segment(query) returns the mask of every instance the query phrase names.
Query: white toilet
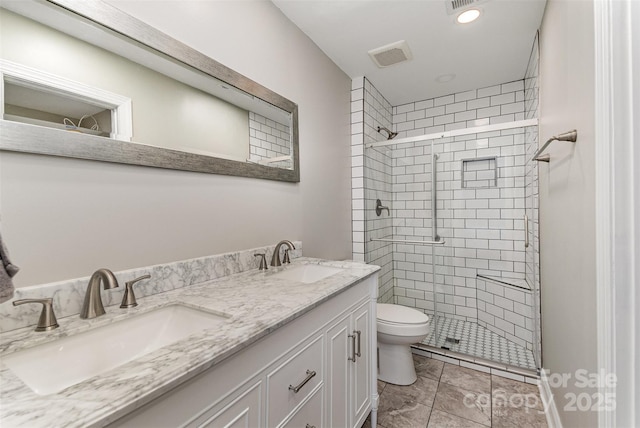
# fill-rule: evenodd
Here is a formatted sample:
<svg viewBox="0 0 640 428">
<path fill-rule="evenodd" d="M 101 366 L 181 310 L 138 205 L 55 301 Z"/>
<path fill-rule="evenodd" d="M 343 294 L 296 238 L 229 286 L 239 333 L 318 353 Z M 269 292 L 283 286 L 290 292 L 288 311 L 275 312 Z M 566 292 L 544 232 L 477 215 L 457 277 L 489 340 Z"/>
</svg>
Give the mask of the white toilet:
<svg viewBox="0 0 640 428">
<path fill-rule="evenodd" d="M 418 310 L 400 305 L 378 303 L 377 308 L 377 327 L 379 379 L 385 382 L 398 385 L 409 385 L 415 382 L 417 378 L 413 361 L 410 345 L 422 341 L 429 334 L 429 317 Z"/>
</svg>

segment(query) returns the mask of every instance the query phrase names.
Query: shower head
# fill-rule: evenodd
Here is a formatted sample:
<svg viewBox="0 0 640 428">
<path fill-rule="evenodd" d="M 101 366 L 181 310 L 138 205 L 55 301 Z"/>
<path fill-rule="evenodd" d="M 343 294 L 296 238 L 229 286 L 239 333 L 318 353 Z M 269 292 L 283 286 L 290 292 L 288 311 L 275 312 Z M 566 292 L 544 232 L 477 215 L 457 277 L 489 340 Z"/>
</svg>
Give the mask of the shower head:
<svg viewBox="0 0 640 428">
<path fill-rule="evenodd" d="M 571 131 L 560 134 L 557 135 L 551 138 L 551 140 L 566 141 L 572 142 L 576 142 L 577 138 L 577 133 L 576 129 Z"/>
<path fill-rule="evenodd" d="M 398 134 L 397 132 L 393 132 L 391 131 L 387 128 L 378 126 L 377 128 L 377 132 L 380 133 L 382 132 L 380 131 L 385 131 L 387 134 L 387 140 L 390 140 L 397 136 Z"/>
</svg>

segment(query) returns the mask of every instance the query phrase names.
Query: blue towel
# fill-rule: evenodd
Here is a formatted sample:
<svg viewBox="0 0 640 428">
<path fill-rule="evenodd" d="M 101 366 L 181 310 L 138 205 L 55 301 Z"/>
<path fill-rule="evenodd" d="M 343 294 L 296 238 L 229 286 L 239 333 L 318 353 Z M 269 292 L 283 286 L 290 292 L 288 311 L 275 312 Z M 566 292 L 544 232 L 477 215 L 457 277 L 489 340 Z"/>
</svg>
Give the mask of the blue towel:
<svg viewBox="0 0 640 428">
<path fill-rule="evenodd" d="M 19 268 L 10 262 L 7 250 L 0 234 L 0 303 L 2 303 L 13 298 L 14 292 L 14 286 L 11 278 L 19 271 Z"/>
</svg>

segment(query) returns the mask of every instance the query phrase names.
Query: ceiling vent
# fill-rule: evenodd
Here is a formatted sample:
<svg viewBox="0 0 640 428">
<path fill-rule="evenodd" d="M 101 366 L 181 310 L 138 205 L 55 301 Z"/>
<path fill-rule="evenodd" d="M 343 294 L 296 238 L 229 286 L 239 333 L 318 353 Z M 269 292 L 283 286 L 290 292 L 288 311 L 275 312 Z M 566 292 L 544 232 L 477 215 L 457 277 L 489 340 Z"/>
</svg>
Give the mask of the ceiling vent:
<svg viewBox="0 0 640 428">
<path fill-rule="evenodd" d="M 453 15 L 458 13 L 472 6 L 478 5 L 486 2 L 489 0 L 446 0 L 445 2 L 448 15 Z"/>
<path fill-rule="evenodd" d="M 397 42 L 368 51 L 369 55 L 377 66 L 381 68 L 387 67 L 392 65 L 412 59 L 412 55 L 408 45 L 405 40 L 402 40 Z"/>
</svg>

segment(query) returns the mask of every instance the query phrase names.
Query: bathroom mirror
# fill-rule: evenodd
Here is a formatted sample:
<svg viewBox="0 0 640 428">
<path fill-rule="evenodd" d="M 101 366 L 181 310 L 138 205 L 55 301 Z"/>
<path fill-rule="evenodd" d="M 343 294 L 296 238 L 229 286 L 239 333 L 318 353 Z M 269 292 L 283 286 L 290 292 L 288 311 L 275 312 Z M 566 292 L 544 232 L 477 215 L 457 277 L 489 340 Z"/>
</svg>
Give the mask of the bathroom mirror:
<svg viewBox="0 0 640 428">
<path fill-rule="evenodd" d="M 6 150 L 210 173 L 295 182 L 299 181 L 298 109 L 296 104 L 148 25 L 102 1 L 64 0 L 3 0 L 0 12 L 1 47 L 0 72 L 2 78 L 1 93 L 0 149 Z"/>
</svg>

